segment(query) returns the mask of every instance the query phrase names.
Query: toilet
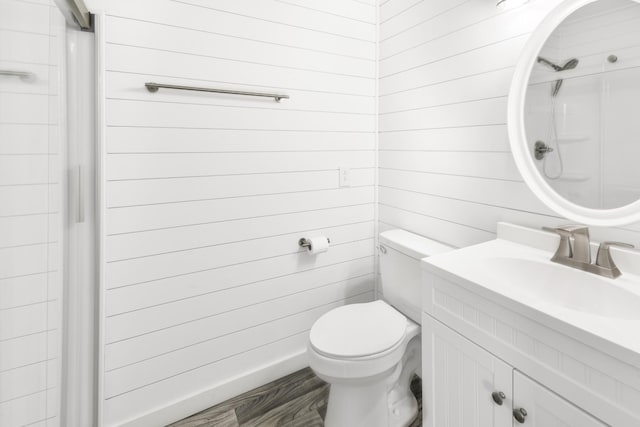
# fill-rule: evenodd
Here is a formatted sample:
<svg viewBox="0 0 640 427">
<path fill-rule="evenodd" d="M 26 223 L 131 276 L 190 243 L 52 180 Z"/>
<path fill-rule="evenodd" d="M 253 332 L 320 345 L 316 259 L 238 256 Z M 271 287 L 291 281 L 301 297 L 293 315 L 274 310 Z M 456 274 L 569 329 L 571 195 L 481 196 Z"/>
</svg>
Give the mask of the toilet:
<svg viewBox="0 0 640 427">
<path fill-rule="evenodd" d="M 330 384 L 329 402 L 325 420 L 325 427 L 399 427 L 408 425 L 417 417 L 418 408 L 416 400 L 410 390 L 410 383 L 414 374 L 421 375 L 421 274 L 420 259 L 452 250 L 450 247 L 403 230 L 390 230 L 380 234 L 380 272 L 382 299 L 368 303 L 347 305 L 331 310 L 319 318 L 311 328 L 307 350 L 310 366 L 319 377 Z"/>
</svg>

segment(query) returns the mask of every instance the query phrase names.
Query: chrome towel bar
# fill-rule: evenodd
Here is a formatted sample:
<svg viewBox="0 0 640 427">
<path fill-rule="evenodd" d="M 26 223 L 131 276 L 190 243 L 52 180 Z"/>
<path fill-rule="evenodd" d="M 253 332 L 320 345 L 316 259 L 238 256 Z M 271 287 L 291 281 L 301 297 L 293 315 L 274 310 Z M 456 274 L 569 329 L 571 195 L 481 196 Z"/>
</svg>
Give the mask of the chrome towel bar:
<svg viewBox="0 0 640 427">
<path fill-rule="evenodd" d="M 9 76 L 18 77 L 22 79 L 23 80 L 27 80 L 32 78 L 36 76 L 33 73 L 29 72 L 10 70 L 0 70 L 0 75 L 5 76 Z"/>
<path fill-rule="evenodd" d="M 274 98 L 276 102 L 280 102 L 283 99 L 289 99 L 289 95 L 268 93 L 240 91 L 210 88 L 187 86 L 166 84 L 150 82 L 146 82 L 145 86 L 149 92 L 157 92 L 160 88 L 169 89 L 205 92 L 226 94 L 248 96 L 261 97 Z"/>
</svg>

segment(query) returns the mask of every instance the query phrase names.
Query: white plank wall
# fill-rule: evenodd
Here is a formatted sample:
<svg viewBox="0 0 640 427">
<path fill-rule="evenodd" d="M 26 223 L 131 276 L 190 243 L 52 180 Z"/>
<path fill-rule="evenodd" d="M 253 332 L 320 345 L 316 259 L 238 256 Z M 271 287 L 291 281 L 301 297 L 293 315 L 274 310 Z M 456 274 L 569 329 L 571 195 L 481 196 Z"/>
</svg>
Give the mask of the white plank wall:
<svg viewBox="0 0 640 427">
<path fill-rule="evenodd" d="M 63 19 L 49 1 L 0 0 L 0 69 L 32 72 L 36 77 L 25 81 L 15 77 L 0 76 L 0 425 L 4 427 L 31 426 L 59 426 L 60 387 L 61 257 L 61 159 L 59 115 L 59 60 Z"/>
<path fill-rule="evenodd" d="M 319 2 L 300 0 L 162 0 L 104 1 L 106 109 L 104 189 L 103 378 L 103 425 L 163 425 L 223 400 L 301 366 L 309 328 L 322 313 L 346 303 L 372 300 L 374 273 L 376 139 L 376 8 L 374 0 L 335 0 Z M 268 99 L 164 90 L 151 94 L 143 86 L 147 81 L 287 94 L 292 98 L 278 103 Z M 330 237 L 332 244 L 328 253 L 312 258 L 298 249 L 298 238 L 322 234 Z M 339 187 L 339 168 L 351 169 L 351 187 Z"/>
<path fill-rule="evenodd" d="M 533 29 L 558 2 L 554 0 L 532 0 L 520 8 L 503 10 L 495 8 L 495 0 L 383 0 L 380 5 L 379 149 L 379 217 L 381 230 L 399 227 L 460 247 L 495 238 L 496 222 L 505 221 L 536 227 L 566 223 L 565 219 L 558 217 L 541 204 L 524 184 L 511 157 L 506 127 L 507 98 L 513 72 L 521 51 Z M 624 228 L 594 229 L 595 240 L 613 239 L 640 244 L 640 226 L 632 225 Z"/>
</svg>

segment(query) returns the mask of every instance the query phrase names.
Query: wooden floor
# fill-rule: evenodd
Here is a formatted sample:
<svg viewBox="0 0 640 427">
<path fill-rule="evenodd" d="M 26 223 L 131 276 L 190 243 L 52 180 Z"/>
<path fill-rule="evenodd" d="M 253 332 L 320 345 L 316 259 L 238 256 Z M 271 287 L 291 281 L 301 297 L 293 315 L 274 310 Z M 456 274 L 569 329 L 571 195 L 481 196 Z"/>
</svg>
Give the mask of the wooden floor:
<svg viewBox="0 0 640 427">
<path fill-rule="evenodd" d="M 326 413 L 329 386 L 313 374 L 311 370 L 307 368 L 236 397 L 185 419 L 172 424 L 168 427 L 316 427 L 322 427 L 324 417 Z M 417 418 L 409 427 L 420 427 L 422 404 L 420 379 L 416 376 L 411 385 L 411 389 L 418 400 L 420 412 Z"/>
</svg>

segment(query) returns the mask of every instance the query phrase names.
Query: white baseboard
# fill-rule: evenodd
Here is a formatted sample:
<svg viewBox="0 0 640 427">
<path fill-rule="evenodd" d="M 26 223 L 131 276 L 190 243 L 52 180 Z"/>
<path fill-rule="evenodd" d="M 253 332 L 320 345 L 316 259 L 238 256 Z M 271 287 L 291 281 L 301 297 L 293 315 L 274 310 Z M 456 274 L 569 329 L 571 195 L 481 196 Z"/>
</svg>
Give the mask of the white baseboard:
<svg viewBox="0 0 640 427">
<path fill-rule="evenodd" d="M 224 383 L 218 384 L 208 390 L 200 392 L 131 420 L 122 423 L 121 427 L 160 427 L 182 419 L 248 391 L 278 379 L 308 366 L 306 351 L 302 351 L 298 353 L 246 373 Z"/>
</svg>

